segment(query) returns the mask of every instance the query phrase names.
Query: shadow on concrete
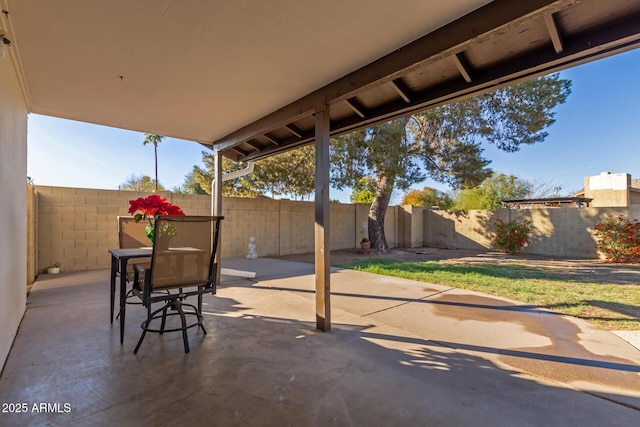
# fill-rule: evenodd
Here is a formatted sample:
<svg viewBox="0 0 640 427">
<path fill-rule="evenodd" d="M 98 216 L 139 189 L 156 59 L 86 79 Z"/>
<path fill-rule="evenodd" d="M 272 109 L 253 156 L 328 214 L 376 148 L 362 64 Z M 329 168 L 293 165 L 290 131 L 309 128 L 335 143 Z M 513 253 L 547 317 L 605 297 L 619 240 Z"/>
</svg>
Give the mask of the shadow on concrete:
<svg viewBox="0 0 640 427">
<path fill-rule="evenodd" d="M 587 366 L 633 372 L 640 372 L 640 365 L 636 365 L 578 358 L 551 355 L 531 352 L 518 351 L 482 346 L 467 345 L 462 343 L 456 343 L 437 340 L 435 342 L 441 345 L 448 347 L 486 353 L 505 355 L 574 364 L 583 366 Z M 512 311 L 515 312 L 540 314 L 542 311 L 540 307 L 529 305 L 521 305 L 513 306 L 480 304 L 422 299 L 417 299 L 371 295 L 366 295 L 350 293 L 336 292 L 332 292 L 332 296 L 339 296 L 396 301 L 404 303 L 421 303 L 433 305 L 455 306 L 465 308 Z M 271 287 L 263 289 L 291 292 L 298 292 L 310 294 L 316 294 L 312 290 Z M 544 314 L 554 316 L 562 316 L 564 314 L 545 311 Z"/>
<path fill-rule="evenodd" d="M 330 334 L 315 331 L 313 301 L 287 290 L 260 288 L 250 281 L 234 281 L 233 286 L 221 286 L 217 295 L 205 298 L 205 323 L 208 335 L 190 330 L 191 353 L 184 355 L 180 334 L 149 335 L 137 356 L 132 353 L 145 315 L 144 309 L 128 308 L 125 344 L 120 346 L 118 323 L 109 324 L 108 280 L 83 282 L 80 274 L 67 278 L 78 282 L 74 293 L 67 288 L 35 289 L 0 380 L 0 402 L 27 402 L 28 413 L 1 413 L 0 424 L 10 426 L 73 425 L 223 425 L 227 426 L 306 425 L 440 425 L 599 426 L 604 425 L 637 426 L 640 419 L 640 401 L 621 392 L 577 391 L 567 384 L 546 382 L 480 356 L 504 350 L 449 340 L 432 340 L 338 309 L 334 313 L 334 326 Z M 637 372 L 636 367 L 612 363 L 601 368 Z M 43 402 L 63 411 L 32 411 L 33 405 Z M 543 358 L 522 349 L 510 356 Z M 563 363 L 589 364 L 582 360 L 559 360 Z M 65 403 L 69 403 L 70 411 L 64 413 Z"/>
<path fill-rule="evenodd" d="M 377 295 L 370 295 L 332 291 L 331 296 L 337 296 L 372 299 L 373 300 L 392 301 L 401 303 L 423 303 L 437 305 L 451 306 L 492 310 L 499 310 L 517 312 L 529 312 L 539 314 L 542 310 L 540 307 L 532 305 L 499 305 L 479 304 L 460 302 L 440 301 L 427 299 L 432 295 L 419 299 Z M 305 293 L 315 295 L 315 291 L 306 289 L 296 289 L 270 286 L 264 289 Z M 545 312 L 550 315 L 562 315 L 561 313 L 549 312 Z"/>
</svg>

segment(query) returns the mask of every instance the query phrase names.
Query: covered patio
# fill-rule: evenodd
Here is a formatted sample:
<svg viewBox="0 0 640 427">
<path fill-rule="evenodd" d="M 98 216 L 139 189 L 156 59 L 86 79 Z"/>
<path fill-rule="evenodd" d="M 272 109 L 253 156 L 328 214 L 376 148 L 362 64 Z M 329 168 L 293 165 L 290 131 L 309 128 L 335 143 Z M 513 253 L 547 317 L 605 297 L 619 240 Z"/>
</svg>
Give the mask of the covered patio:
<svg viewBox="0 0 640 427">
<path fill-rule="evenodd" d="M 0 360 L 5 361 L 0 386 L 2 404 L 27 404 L 27 413 L 1 413 L 1 425 L 204 425 L 639 425 L 639 352 L 619 338 L 577 320 L 482 295 L 350 271 L 330 271 L 329 170 L 328 142 L 335 135 L 638 47 L 640 43 L 640 0 L 541 0 L 522 2 L 494 0 L 343 2 L 237 2 L 0 0 L 0 35 L 6 55 L 0 62 L 0 164 L 2 172 L 0 216 L 10 224 L 0 244 Z M 256 281 L 225 278 L 217 296 L 207 299 L 206 336 L 191 334 L 192 353 L 183 354 L 179 335 L 149 336 L 137 357 L 132 354 L 144 311 L 129 310 L 124 344 L 120 346 L 118 328 L 109 324 L 108 273 L 106 269 L 39 280 L 26 300 L 26 122 L 30 112 L 197 141 L 218 153 L 217 183 L 221 183 L 221 156 L 251 161 L 309 143 L 316 144 L 315 265 L 264 260 L 247 267 L 244 260 L 225 260 L 225 267 L 258 272 Z M 215 193 L 219 213 L 221 192 Z"/>
<path fill-rule="evenodd" d="M 347 270 L 332 269 L 334 330 L 329 335 L 314 330 L 314 265 L 271 259 L 228 259 L 223 267 L 256 270 L 256 280 L 225 277 L 217 295 L 205 300 L 207 335 L 190 330 L 191 353 L 184 354 L 180 334 L 149 335 L 137 356 L 133 352 L 145 311 L 138 306 L 128 308 L 125 341 L 121 347 L 117 323 L 108 324 L 108 270 L 41 276 L 28 299 L 27 310 L 0 382 L 0 402 L 28 402 L 28 413 L 2 413 L 2 425 L 372 425 L 527 425 L 636 426 L 640 417 L 640 352 L 617 336 L 576 319 L 486 295 L 412 281 Z M 41 412 L 32 410 L 34 404 L 48 403 Z"/>
<path fill-rule="evenodd" d="M 442 3 L 411 0 L 370 2 L 364 1 L 310 3 L 302 8 L 299 1 L 206 3 L 173 1 L 132 3 L 127 1 L 54 3 L 42 0 L 1 0 L 0 35 L 11 47 L 10 54 L 18 85 L 27 111 L 195 141 L 213 150 L 216 155 L 212 215 L 222 215 L 222 156 L 239 161 L 253 161 L 307 144 L 315 144 L 315 251 L 316 327 L 324 332 L 331 329 L 330 221 L 329 208 L 329 142 L 331 137 L 462 99 L 635 48 L 640 45 L 640 0 L 541 0 L 521 2 L 506 0 L 458 0 Z"/>
</svg>

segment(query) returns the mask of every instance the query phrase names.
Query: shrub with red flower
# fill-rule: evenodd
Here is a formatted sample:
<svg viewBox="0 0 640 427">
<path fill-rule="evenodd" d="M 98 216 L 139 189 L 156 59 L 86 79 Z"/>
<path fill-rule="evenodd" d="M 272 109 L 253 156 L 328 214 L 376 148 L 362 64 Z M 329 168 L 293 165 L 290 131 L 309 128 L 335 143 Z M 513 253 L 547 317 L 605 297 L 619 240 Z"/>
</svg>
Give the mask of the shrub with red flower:
<svg viewBox="0 0 640 427">
<path fill-rule="evenodd" d="M 605 256 L 605 262 L 618 263 L 636 263 L 640 262 L 640 222 L 636 219 L 630 221 L 626 220 L 621 216 L 616 217 L 608 215 L 596 225 L 594 235 L 596 242 L 597 250 Z"/>
<path fill-rule="evenodd" d="M 511 255 L 514 255 L 522 250 L 522 248 L 530 242 L 531 222 L 527 220 L 520 223 L 514 220 L 513 221 L 505 222 L 498 218 L 494 221 L 495 229 L 493 243 L 498 249 Z"/>
<path fill-rule="evenodd" d="M 138 222 L 144 219 L 148 219 L 148 224 L 146 228 L 147 235 L 153 244 L 154 240 L 154 225 L 153 220 L 156 215 L 171 215 L 184 216 L 185 214 L 179 206 L 166 202 L 166 198 L 163 198 L 156 194 L 154 194 L 147 197 L 129 201 L 130 207 L 128 213 L 133 214 L 134 221 Z M 170 235 L 175 235 L 175 228 L 167 228 L 172 226 L 169 224 L 164 224 L 167 229 L 159 231 Z"/>
</svg>

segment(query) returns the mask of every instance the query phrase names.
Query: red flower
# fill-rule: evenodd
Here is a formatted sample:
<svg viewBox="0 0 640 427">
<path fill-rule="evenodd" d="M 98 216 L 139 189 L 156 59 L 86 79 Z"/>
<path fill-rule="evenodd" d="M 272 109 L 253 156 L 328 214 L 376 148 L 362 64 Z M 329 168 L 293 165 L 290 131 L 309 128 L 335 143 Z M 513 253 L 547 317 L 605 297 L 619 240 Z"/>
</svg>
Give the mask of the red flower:
<svg viewBox="0 0 640 427">
<path fill-rule="evenodd" d="M 184 216 L 185 214 L 179 206 L 166 202 L 166 198 L 161 198 L 157 193 L 144 198 L 137 198 L 139 199 L 129 201 L 130 207 L 128 213 L 133 214 L 136 222 L 148 218 L 152 218 L 159 214 L 160 215 L 173 215 Z"/>
</svg>

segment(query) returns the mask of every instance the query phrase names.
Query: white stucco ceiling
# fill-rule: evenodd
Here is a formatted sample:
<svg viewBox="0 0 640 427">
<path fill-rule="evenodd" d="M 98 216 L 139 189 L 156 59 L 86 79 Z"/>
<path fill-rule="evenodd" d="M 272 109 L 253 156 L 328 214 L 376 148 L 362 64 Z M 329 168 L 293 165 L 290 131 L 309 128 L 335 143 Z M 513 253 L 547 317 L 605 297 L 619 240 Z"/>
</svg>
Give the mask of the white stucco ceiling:
<svg viewBox="0 0 640 427">
<path fill-rule="evenodd" d="M 422 0 L 325 0 L 320 2 L 303 0 L 258 0 L 212 1 L 190 0 L 0 0 L 3 11 L 0 27 L 12 42 L 9 54 L 16 58 L 29 108 L 32 112 L 207 143 L 215 140 L 363 66 L 489 2 L 485 0 L 426 1 Z"/>
</svg>

